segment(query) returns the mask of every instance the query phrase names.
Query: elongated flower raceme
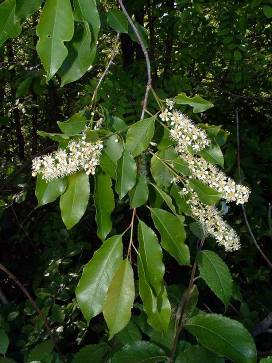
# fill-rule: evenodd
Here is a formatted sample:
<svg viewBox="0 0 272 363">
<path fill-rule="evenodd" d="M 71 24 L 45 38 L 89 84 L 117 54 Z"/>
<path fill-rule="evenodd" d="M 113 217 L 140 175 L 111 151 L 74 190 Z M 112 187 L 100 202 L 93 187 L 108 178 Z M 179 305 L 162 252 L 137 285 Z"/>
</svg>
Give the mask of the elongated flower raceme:
<svg viewBox="0 0 272 363">
<path fill-rule="evenodd" d="M 66 149 L 61 149 L 45 156 L 34 158 L 32 165 L 32 175 L 36 177 L 39 173 L 42 178 L 48 182 L 54 179 L 66 176 L 74 173 L 83 170 L 89 175 L 90 174 L 94 175 L 95 173 L 96 166 L 99 165 L 99 161 L 103 145 L 101 141 L 94 143 L 86 142 L 84 135 L 82 139 L 70 141 Z"/>
</svg>

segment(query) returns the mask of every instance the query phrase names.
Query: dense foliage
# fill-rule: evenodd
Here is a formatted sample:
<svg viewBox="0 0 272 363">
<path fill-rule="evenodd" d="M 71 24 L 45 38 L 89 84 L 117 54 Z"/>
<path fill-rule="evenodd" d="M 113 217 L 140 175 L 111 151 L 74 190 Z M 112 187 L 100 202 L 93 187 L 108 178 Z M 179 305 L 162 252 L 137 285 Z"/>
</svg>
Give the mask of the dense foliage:
<svg viewBox="0 0 272 363">
<path fill-rule="evenodd" d="M 272 362 L 271 327 L 272 323 L 271 252 L 272 225 L 270 204 L 272 177 L 270 170 L 272 151 L 271 102 L 271 38 L 272 0 L 233 1 L 139 0 L 78 0 L 1 0 L 0 5 L 0 128 L 1 142 L 0 247 L 0 362 L 177 362 Z"/>
</svg>

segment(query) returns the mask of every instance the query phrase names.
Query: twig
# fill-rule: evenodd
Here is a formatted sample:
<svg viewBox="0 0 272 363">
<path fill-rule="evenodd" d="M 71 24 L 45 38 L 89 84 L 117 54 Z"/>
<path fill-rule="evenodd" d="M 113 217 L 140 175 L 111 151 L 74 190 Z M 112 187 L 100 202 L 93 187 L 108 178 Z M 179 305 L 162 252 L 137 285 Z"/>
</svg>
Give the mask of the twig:
<svg viewBox="0 0 272 363">
<path fill-rule="evenodd" d="M 113 62 L 116 55 L 117 55 L 118 51 L 119 43 L 120 33 L 117 33 L 117 35 L 114 47 L 113 47 L 111 56 L 109 61 L 105 69 L 98 82 L 93 94 L 91 101 L 91 108 L 94 103 L 97 95 L 97 93 L 99 88 L 102 82 L 109 71 L 109 69 Z"/>
<path fill-rule="evenodd" d="M 129 243 L 127 256 L 129 256 L 131 260 L 131 249 L 131 248 L 133 244 L 133 239 L 134 225 L 134 221 L 136 214 L 136 208 L 133 208 L 133 210 L 131 222 L 129 227 L 130 229 L 130 239 Z"/>
<path fill-rule="evenodd" d="M 254 235 L 248 220 L 246 212 L 244 205 L 241 205 L 244 218 L 247 228 L 255 246 L 262 256 L 263 258 L 266 262 L 270 269 L 272 269 L 272 264 L 268 257 L 265 254 L 260 247 Z M 237 140 L 237 161 L 238 173 L 240 181 L 241 183 L 241 175 L 240 156 L 240 142 L 239 123 L 239 118 L 238 109 L 236 109 L 236 120 Z"/>
<path fill-rule="evenodd" d="M 148 52 L 145 46 L 141 36 L 137 28 L 132 20 L 123 4 L 123 0 L 118 0 L 118 1 L 123 12 L 127 18 L 138 40 L 145 57 L 146 65 L 147 77 L 147 81 L 144 99 L 143 102 L 142 108 L 141 121 L 144 117 L 145 111 L 146 110 L 149 93 L 150 90 L 152 86 L 151 66 L 149 57 Z"/>
</svg>

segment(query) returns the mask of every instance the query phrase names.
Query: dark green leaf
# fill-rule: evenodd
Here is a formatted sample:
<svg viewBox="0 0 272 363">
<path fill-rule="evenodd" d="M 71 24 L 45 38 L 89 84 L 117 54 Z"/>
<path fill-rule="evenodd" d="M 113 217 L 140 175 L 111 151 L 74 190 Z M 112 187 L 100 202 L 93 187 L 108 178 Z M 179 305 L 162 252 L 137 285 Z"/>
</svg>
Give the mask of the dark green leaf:
<svg viewBox="0 0 272 363">
<path fill-rule="evenodd" d="M 117 161 L 121 158 L 123 150 L 123 144 L 120 140 L 120 138 L 115 135 L 111 135 L 104 143 L 104 146 L 100 160 L 100 164 L 103 171 L 113 178 L 115 179 L 116 177 Z"/>
<path fill-rule="evenodd" d="M 201 224 L 202 223 L 197 222 L 193 222 L 189 224 L 189 227 L 191 231 L 197 238 L 201 240 L 205 238 L 206 235 L 204 230 Z"/>
<path fill-rule="evenodd" d="M 183 92 L 182 92 L 175 97 L 175 103 L 183 105 L 188 105 L 192 107 L 193 107 L 193 112 L 196 113 L 203 112 L 214 106 L 212 103 L 204 99 L 198 95 L 192 96 L 194 97 L 189 97 Z"/>
<path fill-rule="evenodd" d="M 153 156 L 151 160 L 151 174 L 155 181 L 158 186 L 162 186 L 166 188 L 170 186 L 173 181 L 174 177 L 175 179 L 175 174 L 167 164 L 164 160 L 165 152 L 166 151 L 160 151 L 162 152 L 158 152 L 154 155 Z"/>
<path fill-rule="evenodd" d="M 65 134 L 69 136 L 73 136 L 78 134 L 83 131 L 86 125 L 86 118 L 82 112 L 81 112 L 74 114 L 71 118 L 66 121 L 60 122 L 59 120 L 57 123 L 61 131 Z"/>
<path fill-rule="evenodd" d="M 219 165 L 222 167 L 224 167 L 224 157 L 220 147 L 217 144 L 213 144 L 211 145 L 200 152 L 200 155 L 207 161 L 215 165 Z"/>
<path fill-rule="evenodd" d="M 121 344 L 122 345 L 135 343 L 134 342 L 142 339 L 142 335 L 139 329 L 136 324 L 134 324 L 131 320 L 124 329 L 117 334 L 116 335 L 114 340 Z"/>
<path fill-rule="evenodd" d="M 268 5 L 264 5 L 263 10 L 264 15 L 268 18 L 270 18 L 268 19 L 272 18 L 272 6 Z"/>
<path fill-rule="evenodd" d="M 88 363 L 92 362 L 99 363 L 105 363 L 105 357 L 107 354 L 109 350 L 109 346 L 105 343 L 100 343 L 98 344 L 93 344 L 87 345 L 80 349 L 81 350 L 77 353 L 76 353 L 73 359 L 72 363 Z"/>
<path fill-rule="evenodd" d="M 213 353 L 200 346 L 192 346 L 188 348 L 183 352 L 179 354 L 175 361 L 175 363 L 224 363 L 225 361 L 223 358 L 219 357 Z"/>
<path fill-rule="evenodd" d="M 232 295 L 233 283 L 231 275 L 227 266 L 221 258 L 215 253 L 212 251 L 205 250 L 200 252 L 197 256 L 197 260 L 200 273 L 200 277 L 204 279 L 207 284 L 211 289 L 225 305 L 227 305 Z"/>
<path fill-rule="evenodd" d="M 107 21 L 110 26 L 117 32 L 122 33 L 128 33 L 128 21 L 126 17 L 123 13 L 123 12 L 117 9 L 112 9 L 114 10 L 109 11 L 107 15 Z"/>
<path fill-rule="evenodd" d="M 53 343 L 49 340 L 47 340 L 35 346 L 35 348 L 30 352 L 26 361 L 27 363 L 40 362 L 46 362 L 51 363 L 52 361 L 53 356 L 52 355 L 53 347 Z"/>
<path fill-rule="evenodd" d="M 131 152 L 131 153 L 134 157 L 140 155 L 143 151 L 147 149 L 153 137 L 154 133 L 154 124 L 156 117 L 157 116 L 153 116 L 153 117 L 142 120 L 139 121 L 130 126 L 127 133 L 126 142 L 126 146 L 127 150 Z"/>
<path fill-rule="evenodd" d="M 0 329 L 0 354 L 1 354 L 5 355 L 7 351 L 9 344 L 9 339 L 4 329 Z"/>
<path fill-rule="evenodd" d="M 178 208 L 179 214 L 183 214 L 183 213 L 187 215 L 191 215 L 191 210 L 189 205 L 187 202 L 188 194 L 184 195 L 182 194 L 182 190 L 175 184 L 173 184 L 171 188 L 171 189 L 170 193 Z"/>
<path fill-rule="evenodd" d="M 21 26 L 18 22 L 15 15 L 16 4 L 16 0 L 4 0 L 0 5 L 0 20 L 1 18 L 0 27 L 0 48 L 6 40 L 10 38 L 13 38 L 19 35 L 21 31 Z"/>
<path fill-rule="evenodd" d="M 92 258 L 84 268 L 81 278 L 76 289 L 76 295 L 79 306 L 86 320 L 88 321 L 102 311 L 108 288 L 116 271 L 122 260 L 122 238 L 120 235 L 114 236 L 104 242 L 102 246 L 97 250 Z"/>
<path fill-rule="evenodd" d="M 38 206 L 41 206 L 54 201 L 61 195 L 63 194 L 67 186 L 67 178 L 61 178 L 55 179 L 49 182 L 47 182 L 40 176 L 37 177 L 36 185 L 35 194 L 38 201 Z"/>
<path fill-rule="evenodd" d="M 120 351 L 115 353 L 112 359 L 112 363 L 147 363 L 166 362 L 167 358 L 166 353 L 160 348 L 154 344 L 149 342 L 143 341 L 137 341 L 132 344 L 128 344 L 123 347 Z"/>
<path fill-rule="evenodd" d="M 65 192 L 60 199 L 60 206 L 62 219 L 67 229 L 71 229 L 75 225 L 77 224 L 84 214 L 87 207 L 90 193 L 89 177 L 83 172 L 68 176 L 68 186 Z"/>
<path fill-rule="evenodd" d="M 171 197 L 156 185 L 152 183 L 150 183 L 159 194 L 162 198 L 171 211 L 175 214 L 176 214 L 176 211 L 174 205 L 173 205 Z"/>
<path fill-rule="evenodd" d="M 185 327 L 190 333 L 196 336 L 200 344 L 219 355 L 226 357 L 235 362 L 244 363 L 257 363 L 257 358 L 256 349 L 254 341 L 252 337 L 242 324 L 237 321 L 228 318 L 221 315 L 201 313 L 195 316 L 194 316 L 186 322 Z"/>
<path fill-rule="evenodd" d="M 137 184 L 131 192 L 130 195 L 130 202 L 131 208 L 137 208 L 143 205 L 147 202 L 149 193 L 147 183 L 146 177 L 142 175 L 141 174 L 138 178 Z"/>
<path fill-rule="evenodd" d="M 103 314 L 107 324 L 109 331 L 110 339 L 117 333 L 123 329 L 128 323 L 130 319 L 131 315 L 131 309 L 133 305 L 135 294 L 133 271 L 129 261 L 126 259 L 121 262 L 121 263 L 112 280 L 108 290 L 105 303 L 103 309 Z"/>
<path fill-rule="evenodd" d="M 192 189 L 196 192 L 201 202 L 208 205 L 213 205 L 217 203 L 221 198 L 222 194 L 218 192 L 214 189 L 204 184 L 198 180 L 196 179 L 190 179 L 189 184 Z"/>
<path fill-rule="evenodd" d="M 168 252 L 182 265 L 186 265 L 190 263 L 190 256 L 188 246 L 184 244 L 186 236 L 184 227 L 183 222 L 181 218 L 161 209 L 153 208 L 151 211 L 153 220 L 156 227 L 161 235 L 161 243 L 163 248 Z"/>
<path fill-rule="evenodd" d="M 117 167 L 117 177 L 116 190 L 119 195 L 120 200 L 121 199 L 133 188 L 136 183 L 136 171 L 137 169 L 135 161 L 129 151 L 125 149 L 121 158 L 119 159 Z"/>
<path fill-rule="evenodd" d="M 96 217 L 96 222 L 98 227 L 97 234 L 103 241 L 110 232 L 112 228 L 111 214 L 114 209 L 115 204 L 114 201 L 114 195 L 112 189 L 112 185 L 111 178 L 107 175 L 100 172 L 96 174 L 95 185 L 95 195 Z"/>
<path fill-rule="evenodd" d="M 29 90 L 33 80 L 33 76 L 30 76 L 26 78 L 18 85 L 16 92 L 16 97 L 18 98 L 26 96 L 29 92 Z"/>
</svg>

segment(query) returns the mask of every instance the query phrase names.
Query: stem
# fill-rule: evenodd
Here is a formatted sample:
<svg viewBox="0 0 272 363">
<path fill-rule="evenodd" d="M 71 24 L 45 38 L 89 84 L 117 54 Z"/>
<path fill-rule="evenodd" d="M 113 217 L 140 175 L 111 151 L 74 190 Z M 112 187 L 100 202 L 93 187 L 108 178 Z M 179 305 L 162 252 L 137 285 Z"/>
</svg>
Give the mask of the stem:
<svg viewBox="0 0 272 363">
<path fill-rule="evenodd" d="M 134 221 L 136 214 L 136 208 L 133 208 L 133 210 L 131 222 L 129 227 L 130 229 L 130 239 L 129 243 L 127 257 L 128 255 L 131 261 L 131 248 L 133 244 L 133 239 L 134 225 Z"/>
<path fill-rule="evenodd" d="M 147 104 L 149 93 L 150 90 L 152 86 L 151 67 L 150 61 L 148 53 L 141 36 L 137 28 L 133 22 L 126 9 L 124 5 L 122 0 L 118 0 L 120 6 L 123 12 L 127 18 L 129 23 L 131 26 L 138 40 L 145 57 L 146 65 L 147 77 L 147 81 L 144 99 L 143 101 L 141 119 L 141 121 L 144 117 L 145 112 Z"/>
<path fill-rule="evenodd" d="M 242 210 L 245 222 L 250 235 L 255 246 L 260 253 L 263 258 L 266 262 L 270 269 L 272 269 L 272 264 L 268 257 L 265 254 L 260 247 L 254 235 L 248 220 L 246 212 L 244 205 L 241 205 Z M 237 161 L 238 173 L 240 181 L 241 183 L 241 172 L 240 153 L 240 142 L 239 123 L 239 118 L 238 109 L 236 109 L 236 120 L 237 140 Z"/>
</svg>

